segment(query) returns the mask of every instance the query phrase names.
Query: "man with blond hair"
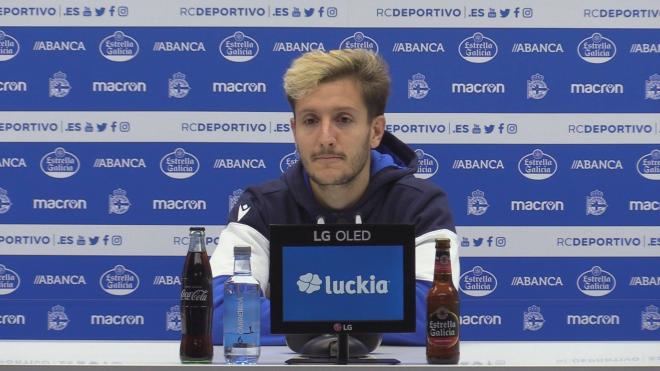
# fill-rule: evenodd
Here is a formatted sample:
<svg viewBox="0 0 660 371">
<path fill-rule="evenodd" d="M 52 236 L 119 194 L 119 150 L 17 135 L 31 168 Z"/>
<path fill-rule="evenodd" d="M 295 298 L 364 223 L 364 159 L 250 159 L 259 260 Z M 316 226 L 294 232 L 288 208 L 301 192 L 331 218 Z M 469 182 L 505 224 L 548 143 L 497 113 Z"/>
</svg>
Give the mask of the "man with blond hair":
<svg viewBox="0 0 660 371">
<path fill-rule="evenodd" d="M 284 88 L 294 115 L 290 122 L 300 161 L 284 173 L 281 178 L 248 188 L 230 213 L 229 220 L 211 260 L 214 278 L 214 331 L 216 343 L 221 343 L 222 324 L 223 284 L 233 271 L 233 246 L 248 245 L 252 247 L 252 272 L 259 283 L 263 294 L 262 303 L 261 338 L 264 345 L 283 345 L 283 336 L 275 336 L 270 333 L 270 309 L 268 297 L 269 277 L 269 224 L 359 223 L 380 224 L 413 224 L 415 228 L 417 332 L 413 333 L 384 334 L 383 343 L 421 345 L 425 342 L 426 295 L 433 279 L 435 238 L 451 238 L 452 269 L 454 284 L 458 283 L 459 272 L 457 242 L 453 221 L 445 193 L 431 182 L 413 177 L 417 169 L 417 156 L 412 149 L 385 130 L 385 111 L 390 85 L 390 79 L 386 63 L 377 54 L 364 50 L 335 50 L 327 52 L 317 51 L 307 53 L 296 59 L 284 75 Z"/>
</svg>

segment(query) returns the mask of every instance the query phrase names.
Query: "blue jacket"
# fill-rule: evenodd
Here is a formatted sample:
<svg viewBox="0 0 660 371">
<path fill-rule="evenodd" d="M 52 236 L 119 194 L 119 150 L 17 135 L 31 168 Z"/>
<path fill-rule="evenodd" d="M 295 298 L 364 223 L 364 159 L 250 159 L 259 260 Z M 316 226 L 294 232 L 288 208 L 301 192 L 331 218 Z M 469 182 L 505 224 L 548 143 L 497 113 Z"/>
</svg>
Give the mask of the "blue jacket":
<svg viewBox="0 0 660 371">
<path fill-rule="evenodd" d="M 270 303 L 268 299 L 269 271 L 269 224 L 316 224 L 321 217 L 326 224 L 354 222 L 357 214 L 363 223 L 376 224 L 414 224 L 416 236 L 415 242 L 416 268 L 416 333 L 383 334 L 383 344 L 422 345 L 425 341 L 426 295 L 433 279 L 435 238 L 445 237 L 451 239 L 452 270 L 454 283 L 458 283 L 459 271 L 457 241 L 453 221 L 445 193 L 432 182 L 414 177 L 417 167 L 417 156 L 413 150 L 390 133 L 385 132 L 381 145 L 372 151 L 371 174 L 369 185 L 360 200 L 353 207 L 340 211 L 325 209 L 315 200 L 306 174 L 300 162 L 289 169 L 279 179 L 246 189 L 229 215 L 229 222 L 221 234 L 218 246 L 212 256 L 214 311 L 213 329 L 214 343 L 222 344 L 223 284 L 233 272 L 233 246 L 238 245 L 248 245 L 252 247 L 251 266 L 254 277 L 259 281 L 263 294 L 261 300 L 261 341 L 263 345 L 284 345 L 284 337 L 270 333 Z"/>
</svg>

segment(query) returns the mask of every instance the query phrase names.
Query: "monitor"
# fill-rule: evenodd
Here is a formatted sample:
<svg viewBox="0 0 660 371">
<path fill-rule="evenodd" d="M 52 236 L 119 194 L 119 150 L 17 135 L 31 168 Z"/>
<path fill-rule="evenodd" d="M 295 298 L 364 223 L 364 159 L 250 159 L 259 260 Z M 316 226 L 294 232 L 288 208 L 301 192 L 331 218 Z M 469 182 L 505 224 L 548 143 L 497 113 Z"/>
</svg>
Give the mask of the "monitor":
<svg viewBox="0 0 660 371">
<path fill-rule="evenodd" d="M 321 225 L 270 225 L 270 277 L 271 329 L 272 333 L 293 334 L 326 333 L 337 334 L 403 332 L 415 332 L 415 270 L 414 227 L 409 225 L 341 224 Z"/>
</svg>

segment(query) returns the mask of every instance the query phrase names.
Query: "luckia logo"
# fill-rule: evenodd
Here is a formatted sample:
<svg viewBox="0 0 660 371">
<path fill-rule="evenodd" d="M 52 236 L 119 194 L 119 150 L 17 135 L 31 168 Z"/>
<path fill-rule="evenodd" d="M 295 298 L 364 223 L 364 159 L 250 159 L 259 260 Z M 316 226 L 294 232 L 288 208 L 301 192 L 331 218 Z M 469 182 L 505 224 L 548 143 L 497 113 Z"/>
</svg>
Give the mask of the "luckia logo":
<svg viewBox="0 0 660 371">
<path fill-rule="evenodd" d="M 307 273 L 308 274 L 301 275 L 298 280 L 297 283 L 299 291 L 305 293 L 310 294 L 316 291 L 320 290 L 322 282 L 320 278 L 317 274 Z"/>
<path fill-rule="evenodd" d="M 590 215 L 599 216 L 604 214 L 607 209 L 608 205 L 606 201 L 603 196 L 605 196 L 603 192 L 598 190 L 594 190 L 589 194 L 591 195 L 586 197 L 586 215 Z"/>
<path fill-rule="evenodd" d="M 246 35 L 242 32 L 238 31 L 222 40 L 219 45 L 219 53 L 226 59 L 233 62 L 248 62 L 257 56 L 259 52 L 259 45 L 256 40 L 251 37 Z"/>
<path fill-rule="evenodd" d="M 366 279 L 359 275 L 353 279 L 347 280 L 336 280 L 329 276 L 325 276 L 323 281 L 318 274 L 311 273 L 307 273 L 300 276 L 296 283 L 300 292 L 310 294 L 320 290 L 325 286 L 323 293 L 330 295 L 352 295 L 375 294 L 387 294 L 389 291 L 389 282 L 385 280 L 377 280 L 375 275 L 369 275 Z"/>
<path fill-rule="evenodd" d="M 104 291 L 112 295 L 122 296 L 127 295 L 138 289 L 140 283 L 139 276 L 132 271 L 126 268 L 122 265 L 117 265 L 112 269 L 107 271 L 102 274 L 99 280 L 99 284 Z"/>
<path fill-rule="evenodd" d="M 76 155 L 68 152 L 63 147 L 58 147 L 52 152 L 48 153 L 41 158 L 40 165 L 42 171 L 48 176 L 61 179 L 70 177 L 77 173 L 80 167 L 80 161 Z"/>
<path fill-rule="evenodd" d="M 121 31 L 116 31 L 116 32 L 100 41 L 99 48 L 100 53 L 108 60 L 116 62 L 125 62 L 130 60 L 139 54 L 139 45 L 135 39 L 126 34 Z"/>
<path fill-rule="evenodd" d="M 346 38 L 340 43 L 339 49 L 364 49 L 372 51 L 375 53 L 378 53 L 379 47 L 375 40 L 361 32 L 357 32 L 352 35 Z"/>
<path fill-rule="evenodd" d="M 534 180 L 544 180 L 549 178 L 554 175 L 558 168 L 557 161 L 551 156 L 545 153 L 540 149 L 535 149 L 533 152 L 524 156 L 519 160 L 518 167 L 519 172 L 526 178 Z"/>
<path fill-rule="evenodd" d="M 67 315 L 63 306 L 57 305 L 52 307 L 50 311 L 48 311 L 48 330 L 60 331 L 65 329 L 69 323 L 69 319 Z"/>
<path fill-rule="evenodd" d="M 578 55 L 587 62 L 596 64 L 605 63 L 612 59 L 616 54 L 616 45 L 609 39 L 603 36 L 599 33 L 594 33 L 590 37 L 586 38 L 579 43 L 577 49 Z"/>
<path fill-rule="evenodd" d="M 417 157 L 417 172 L 413 175 L 417 178 L 426 179 L 430 178 L 436 174 L 439 168 L 439 164 L 436 158 L 420 149 L 416 149 L 415 153 Z"/>
</svg>

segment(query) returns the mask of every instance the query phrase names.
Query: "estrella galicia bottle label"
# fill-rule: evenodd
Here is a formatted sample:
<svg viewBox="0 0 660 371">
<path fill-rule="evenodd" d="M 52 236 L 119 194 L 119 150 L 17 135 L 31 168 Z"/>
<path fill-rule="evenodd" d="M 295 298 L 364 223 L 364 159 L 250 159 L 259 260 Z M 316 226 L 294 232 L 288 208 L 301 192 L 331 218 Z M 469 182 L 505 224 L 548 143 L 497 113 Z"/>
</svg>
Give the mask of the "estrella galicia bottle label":
<svg viewBox="0 0 660 371">
<path fill-rule="evenodd" d="M 452 347 L 458 342 L 459 336 L 459 320 L 457 314 L 445 307 L 440 307 L 429 315 L 427 323 L 427 330 L 428 340 L 431 345 L 446 348 Z"/>
</svg>

